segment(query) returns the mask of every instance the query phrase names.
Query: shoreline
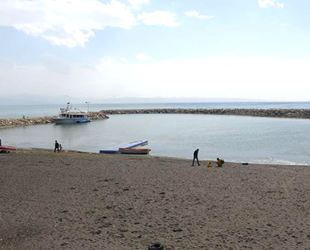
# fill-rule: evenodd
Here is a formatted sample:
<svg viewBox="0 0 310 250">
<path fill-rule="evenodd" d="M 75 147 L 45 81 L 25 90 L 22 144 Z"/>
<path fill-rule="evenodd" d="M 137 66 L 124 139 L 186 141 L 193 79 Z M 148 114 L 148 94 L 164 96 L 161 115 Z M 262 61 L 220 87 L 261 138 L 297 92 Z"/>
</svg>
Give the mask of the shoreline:
<svg viewBox="0 0 310 250">
<path fill-rule="evenodd" d="M 8 154 L 0 154 L 1 221 L 0 228 L 0 249 L 12 250 L 29 249 L 99 249 L 120 250 L 145 249 L 156 242 L 160 242 L 166 250 L 179 249 L 305 249 L 310 245 L 310 224 L 306 223 L 310 218 L 309 208 L 310 204 L 310 168 L 306 166 L 265 165 L 255 164 L 244 165 L 226 162 L 223 167 L 215 167 L 207 168 L 205 164 L 191 168 L 191 160 L 167 157 L 127 155 L 109 155 L 72 152 L 55 153 L 50 150 L 23 150 Z"/>
<path fill-rule="evenodd" d="M 149 154 L 145 155 L 135 154 L 123 154 L 119 153 L 115 154 L 107 154 L 95 152 L 90 152 L 77 150 L 73 150 L 67 149 L 60 152 L 55 153 L 53 149 L 41 148 L 29 147 L 31 148 L 25 147 L 21 147 L 16 150 L 9 153 L 10 154 L 38 154 L 38 155 L 42 154 L 69 155 L 84 155 L 104 157 L 125 157 L 129 156 L 134 157 L 141 157 L 161 159 L 170 160 L 182 161 L 192 163 L 192 158 L 176 157 L 172 156 L 156 155 Z M 274 163 L 276 164 L 268 163 L 259 163 L 243 162 L 225 161 L 224 166 L 227 164 L 235 166 L 238 165 L 245 167 L 250 166 L 256 166 L 279 167 L 310 167 L 310 165 L 304 164 L 282 164 Z M 206 167 L 206 162 L 209 161 L 212 163 L 212 167 L 216 167 L 216 160 L 202 159 L 198 158 L 201 165 L 200 167 Z M 198 166 L 196 160 L 195 162 L 195 166 Z M 242 164 L 247 163 L 244 165 Z"/>
<path fill-rule="evenodd" d="M 247 165 L 271 166 L 277 166 L 302 167 L 310 167 L 310 164 L 306 164 L 293 162 L 290 162 L 290 164 L 276 163 L 261 162 L 241 161 L 227 161 L 224 159 L 226 164 L 227 163 L 232 164 L 243 165 L 244 163 Z M 48 148 L 26 147 L 18 147 L 16 152 L 29 153 L 33 152 L 33 153 L 37 152 L 38 153 L 50 153 L 54 151 L 53 149 Z M 103 155 L 101 156 L 108 155 L 125 155 L 120 153 L 116 154 L 105 154 L 97 152 L 92 152 L 66 149 L 61 152 L 61 154 L 68 153 L 77 154 L 98 155 Z M 158 155 L 154 155 L 151 153 L 144 156 L 149 157 L 154 157 L 171 159 L 178 160 L 188 161 L 192 161 L 192 158 L 178 157 L 172 156 Z M 208 160 L 209 161 L 213 164 L 216 165 L 216 159 L 211 160 L 207 159 L 199 158 L 200 163 L 202 163 L 201 165 L 205 166 Z M 15 152 L 10 152 L 13 153 Z"/>
<path fill-rule="evenodd" d="M 89 112 L 89 117 L 93 120 L 104 119 L 108 119 L 110 115 L 133 114 L 190 114 L 213 115 L 225 115 L 248 116 L 257 117 L 280 118 L 303 119 L 310 119 L 310 109 L 184 109 L 186 108 L 168 109 L 165 108 L 161 109 L 133 109 L 111 110 L 102 110 L 98 112 Z M 13 118 L 0 118 L 0 128 L 5 128 L 21 126 L 26 126 L 40 124 L 48 124 L 53 123 L 53 119 L 57 116 L 46 116 L 42 117 Z"/>
</svg>

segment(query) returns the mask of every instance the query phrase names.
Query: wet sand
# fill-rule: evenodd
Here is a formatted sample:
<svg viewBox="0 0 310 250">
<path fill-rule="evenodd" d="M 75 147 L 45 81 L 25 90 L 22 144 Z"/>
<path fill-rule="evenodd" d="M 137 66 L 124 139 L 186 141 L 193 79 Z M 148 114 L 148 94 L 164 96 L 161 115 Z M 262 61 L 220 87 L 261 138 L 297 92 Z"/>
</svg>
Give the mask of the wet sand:
<svg viewBox="0 0 310 250">
<path fill-rule="evenodd" d="M 225 163 L 222 168 L 215 167 L 207 168 L 204 160 L 200 166 L 191 167 L 191 160 L 152 156 L 104 155 L 70 152 L 56 153 L 40 150 L 32 150 L 0 155 L 0 249 L 96 249 L 117 250 L 146 249 L 153 243 L 159 241 L 167 249 L 310 249 L 310 166 L 243 165 L 239 163 Z"/>
</svg>

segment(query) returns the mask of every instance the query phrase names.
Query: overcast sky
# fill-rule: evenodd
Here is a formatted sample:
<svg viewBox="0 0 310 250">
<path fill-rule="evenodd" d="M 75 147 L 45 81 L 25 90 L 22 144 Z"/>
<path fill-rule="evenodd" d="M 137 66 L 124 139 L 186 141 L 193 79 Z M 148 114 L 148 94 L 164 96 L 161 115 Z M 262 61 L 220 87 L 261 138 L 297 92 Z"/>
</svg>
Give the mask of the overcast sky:
<svg viewBox="0 0 310 250">
<path fill-rule="evenodd" d="M 281 101 L 310 101 L 310 0 L 139 0 L 0 0 L 0 86 L 2 94 L 67 95 L 80 98 L 153 97 L 247 98 Z"/>
</svg>

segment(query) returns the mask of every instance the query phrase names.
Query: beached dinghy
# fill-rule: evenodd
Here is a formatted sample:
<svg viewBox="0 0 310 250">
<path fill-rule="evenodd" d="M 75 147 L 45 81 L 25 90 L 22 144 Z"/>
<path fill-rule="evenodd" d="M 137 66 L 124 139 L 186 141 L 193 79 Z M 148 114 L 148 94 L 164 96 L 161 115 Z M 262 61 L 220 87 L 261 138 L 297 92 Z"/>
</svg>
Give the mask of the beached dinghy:
<svg viewBox="0 0 310 250">
<path fill-rule="evenodd" d="M 147 148 L 119 148 L 119 152 L 122 154 L 148 154 L 151 149 Z"/>
<path fill-rule="evenodd" d="M 143 146 L 148 144 L 148 141 L 146 140 L 138 140 L 140 141 L 135 141 L 120 145 L 111 147 L 109 148 L 104 149 L 99 151 L 99 153 L 112 154 L 118 154 L 119 152 L 119 148 L 133 148 L 139 146 Z"/>
<path fill-rule="evenodd" d="M 17 148 L 10 146 L 6 146 L 2 145 L 1 147 L 0 145 L 0 151 L 16 151 L 17 149 Z"/>
</svg>

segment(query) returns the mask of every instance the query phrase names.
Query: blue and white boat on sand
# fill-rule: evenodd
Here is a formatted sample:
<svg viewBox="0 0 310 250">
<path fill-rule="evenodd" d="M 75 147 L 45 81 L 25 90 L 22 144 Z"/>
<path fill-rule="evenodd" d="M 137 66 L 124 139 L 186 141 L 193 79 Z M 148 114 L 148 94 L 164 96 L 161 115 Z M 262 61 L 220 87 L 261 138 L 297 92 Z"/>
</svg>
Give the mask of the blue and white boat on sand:
<svg viewBox="0 0 310 250">
<path fill-rule="evenodd" d="M 88 118 L 87 113 L 76 108 L 73 108 L 69 101 L 66 108 L 60 108 L 60 112 L 58 117 L 53 119 L 56 125 L 57 124 L 65 124 L 84 123 L 92 121 Z"/>
<path fill-rule="evenodd" d="M 129 152 L 128 150 L 126 151 L 125 149 L 132 149 L 137 147 L 146 145 L 148 144 L 148 140 L 138 140 L 140 141 L 135 141 L 127 143 L 120 145 L 110 147 L 99 151 L 99 153 L 110 154 L 117 154 L 121 152 L 121 151 L 124 152 L 128 153 Z M 146 152 L 148 153 L 150 150 L 150 149 Z M 142 151 L 145 152 L 145 150 Z M 137 153 L 137 151 L 134 152 Z"/>
</svg>

